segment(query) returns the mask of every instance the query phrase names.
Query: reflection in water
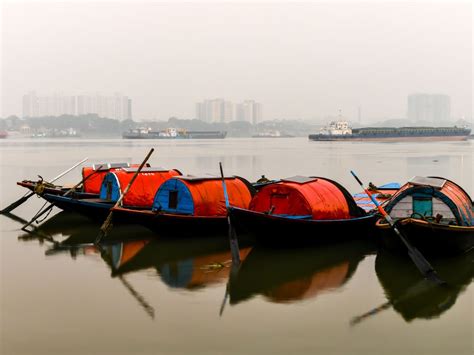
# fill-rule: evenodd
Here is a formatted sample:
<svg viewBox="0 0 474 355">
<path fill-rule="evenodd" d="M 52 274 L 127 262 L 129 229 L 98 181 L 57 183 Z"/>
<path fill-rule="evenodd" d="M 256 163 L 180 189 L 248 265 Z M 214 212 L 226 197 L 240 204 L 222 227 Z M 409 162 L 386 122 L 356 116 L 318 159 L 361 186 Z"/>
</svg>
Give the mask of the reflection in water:
<svg viewBox="0 0 474 355">
<path fill-rule="evenodd" d="M 376 272 L 380 282 L 385 291 L 388 299 L 396 311 L 401 314 L 406 321 L 410 321 L 416 318 L 423 318 L 428 319 L 438 317 L 454 305 L 458 296 L 471 282 L 474 275 L 474 269 L 473 264 L 474 256 L 473 252 L 454 258 L 448 258 L 430 261 L 439 274 L 448 284 L 446 287 L 439 287 L 435 285 L 431 285 L 426 282 L 422 282 L 423 286 L 415 287 L 420 284 L 420 279 L 418 274 L 413 271 L 413 267 L 405 258 L 385 252 L 381 251 L 376 258 Z"/>
<path fill-rule="evenodd" d="M 111 275 L 115 276 L 146 269 L 155 269 L 159 278 L 167 285 L 172 288 L 184 289 L 192 291 L 213 284 L 223 283 L 227 280 L 230 271 L 231 257 L 227 236 L 194 239 L 178 240 L 164 239 L 151 241 L 132 259 L 125 262 L 116 260 L 116 267 Z M 250 248 L 242 247 L 241 252 L 242 259 L 249 252 Z"/>
<path fill-rule="evenodd" d="M 125 278 L 125 274 L 152 269 L 156 270 L 156 277 L 171 288 L 185 289 L 191 291 L 201 289 L 209 285 L 222 283 L 228 280 L 231 267 L 231 256 L 227 235 L 189 239 L 155 239 L 149 230 L 140 230 L 133 226 L 123 226 L 112 231 L 99 247 L 93 243 L 99 226 L 92 223 L 81 223 L 82 217 L 72 213 L 62 212 L 36 228 L 32 231 L 20 236 L 20 240 L 34 240 L 51 242 L 51 246 L 46 250 L 45 255 L 49 257 L 62 254 L 68 254 L 74 259 L 81 255 L 87 257 L 101 257 L 111 269 L 111 277 L 119 279 L 124 286 L 128 290 L 150 317 L 154 318 L 155 310 L 137 290 Z M 242 260 L 249 253 L 250 248 L 245 246 L 245 240 L 241 249 Z"/>
<path fill-rule="evenodd" d="M 236 304 L 259 294 L 264 295 L 270 302 L 287 303 L 316 297 L 320 293 L 337 289 L 346 283 L 352 276 L 361 260 L 368 254 L 373 251 L 373 245 L 361 241 L 342 243 L 336 245 L 305 249 L 268 249 L 255 247 L 244 261 L 235 276 L 231 278 L 229 285 L 230 303 Z"/>
<path fill-rule="evenodd" d="M 353 319 L 351 323 L 356 324 L 365 319 L 373 316 L 384 310 L 392 307 L 398 313 L 408 322 L 418 318 L 423 319 L 431 319 L 439 317 L 454 305 L 458 297 L 471 284 L 474 274 L 474 251 L 452 258 L 441 258 L 430 261 L 434 268 L 448 285 L 439 286 L 427 280 L 421 278 L 407 258 L 399 255 L 382 250 L 377 254 L 375 267 L 378 278 L 386 294 L 387 302 Z"/>
</svg>

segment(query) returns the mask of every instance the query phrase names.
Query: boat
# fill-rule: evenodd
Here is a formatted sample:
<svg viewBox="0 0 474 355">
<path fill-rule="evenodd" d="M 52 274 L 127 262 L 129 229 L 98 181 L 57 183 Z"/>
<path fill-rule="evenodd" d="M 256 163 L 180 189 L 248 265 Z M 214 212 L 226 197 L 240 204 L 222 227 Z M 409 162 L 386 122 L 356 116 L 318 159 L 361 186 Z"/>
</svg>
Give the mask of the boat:
<svg viewBox="0 0 474 355">
<path fill-rule="evenodd" d="M 309 134 L 308 139 L 314 141 L 379 141 L 386 142 L 409 141 L 455 141 L 466 140 L 472 130 L 466 127 L 401 127 L 397 128 L 391 127 L 373 127 L 351 128 L 347 121 L 333 121 L 328 126 L 323 128 L 318 134 Z"/>
<path fill-rule="evenodd" d="M 42 130 L 44 131 L 39 131 L 30 135 L 30 138 L 80 138 L 81 136 L 80 132 L 79 132 L 72 128 L 62 129 L 54 128 L 50 128 L 52 129 Z"/>
<path fill-rule="evenodd" d="M 317 177 L 294 176 L 270 183 L 260 188 L 253 197 L 247 209 L 231 204 L 229 214 L 233 224 L 239 229 L 254 235 L 258 241 L 267 244 L 300 244 L 315 243 L 320 244 L 337 242 L 342 240 L 364 238 L 371 231 L 376 220 L 375 214 L 369 213 L 357 205 L 354 199 L 344 187 L 334 181 L 325 178 Z"/>
<path fill-rule="evenodd" d="M 151 209 L 139 210 L 122 207 L 114 207 L 114 220 L 129 219 L 147 227 L 161 235 L 172 235 L 176 237 L 186 236 L 218 234 L 226 233 L 228 228 L 227 212 L 221 178 L 214 176 L 174 176 L 160 186 L 156 193 Z M 247 208 L 250 202 L 253 191 L 252 185 L 246 180 L 237 176 L 224 177 L 231 205 L 243 208 Z"/>
<path fill-rule="evenodd" d="M 285 133 L 283 133 L 277 130 L 273 130 L 275 131 L 268 131 L 262 132 L 252 135 L 252 138 L 288 138 L 293 137 L 295 136 Z"/>
<path fill-rule="evenodd" d="M 474 216 L 472 199 L 459 185 L 447 179 L 440 177 L 425 177 L 415 176 L 395 193 L 384 207 L 386 211 L 396 222 L 397 227 L 410 242 L 423 253 L 434 254 L 460 254 L 474 248 Z M 380 231 L 384 247 L 395 250 L 406 250 L 401 242 L 385 219 L 381 218 L 376 222 L 376 228 Z"/>
<path fill-rule="evenodd" d="M 111 209 L 116 203 L 136 172 L 138 168 L 122 168 L 108 173 L 104 176 L 98 197 L 92 198 L 78 198 L 75 196 L 68 196 L 56 195 L 45 193 L 42 197 L 62 210 L 76 212 L 94 220 L 104 220 L 107 216 Z M 149 209 L 152 207 L 156 190 L 167 180 L 172 177 L 181 174 L 178 170 L 174 169 L 171 170 L 158 167 L 144 167 L 137 176 L 133 184 L 128 192 L 124 197 L 122 201 L 123 206 L 135 210 Z M 129 223 L 134 221 L 122 219 L 121 221 L 115 220 L 115 222 Z"/>
<path fill-rule="evenodd" d="M 0 139 L 4 139 L 8 137 L 8 132 L 4 130 L 0 130 Z"/>
<path fill-rule="evenodd" d="M 357 240 L 340 243 L 333 245 L 327 245 L 316 248 L 263 248 L 258 245 L 252 249 L 240 266 L 236 274 L 230 277 L 229 287 L 230 305 L 236 305 L 261 294 L 268 302 L 284 304 L 297 302 L 316 298 L 322 294 L 336 291 L 348 282 L 354 274 L 359 264 L 367 255 L 374 254 L 377 246 L 366 241 Z"/>
<path fill-rule="evenodd" d="M 131 129 L 127 132 L 122 133 L 122 137 L 125 139 L 222 139 L 226 137 L 227 133 L 226 131 L 188 131 L 184 129 L 169 128 L 161 131 L 153 131 L 150 129 Z"/>
<path fill-rule="evenodd" d="M 87 166 L 82 168 L 82 174 L 83 184 L 77 188 L 69 195 L 72 197 L 81 199 L 86 198 L 97 198 L 100 192 L 100 189 L 104 176 L 109 173 L 124 168 L 135 168 L 139 166 L 139 164 L 122 163 L 100 163 Z M 28 180 L 17 182 L 17 185 L 24 187 L 36 193 L 40 196 L 44 194 L 55 195 L 63 195 L 72 188 L 72 185 L 60 185 L 52 184 L 40 178 L 38 181 Z"/>
</svg>

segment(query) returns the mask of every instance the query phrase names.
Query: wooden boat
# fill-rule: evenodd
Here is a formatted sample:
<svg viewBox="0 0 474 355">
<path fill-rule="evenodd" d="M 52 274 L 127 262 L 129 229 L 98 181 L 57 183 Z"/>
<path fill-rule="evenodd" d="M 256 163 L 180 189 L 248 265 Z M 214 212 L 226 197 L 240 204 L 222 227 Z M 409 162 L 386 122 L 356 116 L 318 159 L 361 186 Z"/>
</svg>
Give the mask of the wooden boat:
<svg viewBox="0 0 474 355">
<path fill-rule="evenodd" d="M 278 303 L 290 303 L 317 298 L 320 294 L 336 290 L 344 285 L 354 274 L 359 264 L 366 256 L 375 252 L 376 248 L 375 244 L 366 241 L 358 240 L 323 246 L 319 248 L 293 248 L 287 249 L 263 248 L 259 246 L 254 247 L 242 263 L 236 274 L 231 276 L 229 286 L 230 304 L 234 305 L 259 295 L 264 296 L 267 301 Z"/>
<path fill-rule="evenodd" d="M 66 211 L 76 212 L 95 220 L 104 220 L 110 210 L 115 204 L 137 170 L 137 168 L 122 168 L 111 172 L 107 172 L 103 178 L 98 196 L 93 198 L 72 196 L 64 196 L 47 193 L 43 194 L 43 198 L 60 208 Z M 136 210 L 145 209 L 151 209 L 156 190 L 161 186 L 161 184 L 170 178 L 181 174 L 177 169 L 171 169 L 145 167 L 141 171 L 122 202 L 127 208 Z M 134 222 L 132 221 L 123 219 L 121 222 Z"/>
<path fill-rule="evenodd" d="M 239 230 L 253 234 L 261 242 L 272 244 L 280 244 L 332 243 L 343 240 L 364 238 L 371 231 L 376 220 L 375 213 L 368 213 L 362 208 L 357 205 L 354 199 L 344 187 L 331 180 L 318 177 L 312 177 L 294 176 L 262 187 L 254 196 L 247 209 L 231 205 L 229 212 L 232 222 Z"/>
<path fill-rule="evenodd" d="M 133 220 L 161 234 L 172 234 L 176 236 L 187 236 L 199 234 L 226 233 L 228 228 L 226 208 L 221 178 L 210 176 L 176 176 L 163 183 L 156 193 L 152 208 L 147 210 L 139 210 L 122 207 L 114 208 L 114 221 L 121 221 L 122 219 Z M 243 208 L 247 208 L 251 199 L 252 189 L 248 181 L 240 177 L 233 176 L 225 178 L 228 193 L 231 205 Z"/>
<path fill-rule="evenodd" d="M 84 198 L 97 198 L 100 192 L 102 181 L 106 174 L 125 168 L 136 168 L 140 165 L 125 163 L 100 163 L 85 167 L 82 168 L 82 179 L 86 181 L 69 196 L 81 199 Z M 41 179 L 36 181 L 30 180 L 24 180 L 16 183 L 18 185 L 24 187 L 36 193 L 40 196 L 44 194 L 63 196 L 72 186 L 61 185 L 57 185 L 49 183 Z"/>
<path fill-rule="evenodd" d="M 397 192 L 385 205 L 385 209 L 396 222 L 402 232 L 411 243 L 423 253 L 434 254 L 459 254 L 474 248 L 474 219 L 473 204 L 471 198 L 460 186 L 449 180 L 439 177 L 414 177 Z M 381 233 L 383 244 L 390 249 L 407 251 L 386 221 L 381 218 L 376 222 L 376 227 Z"/>
</svg>

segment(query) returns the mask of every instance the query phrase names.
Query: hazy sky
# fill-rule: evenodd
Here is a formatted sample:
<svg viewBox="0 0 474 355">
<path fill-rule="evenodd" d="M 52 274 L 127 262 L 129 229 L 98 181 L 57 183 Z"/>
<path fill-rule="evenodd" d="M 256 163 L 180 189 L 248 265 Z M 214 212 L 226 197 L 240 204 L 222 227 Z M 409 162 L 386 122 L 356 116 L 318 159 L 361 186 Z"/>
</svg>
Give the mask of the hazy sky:
<svg viewBox="0 0 474 355">
<path fill-rule="evenodd" d="M 406 95 L 416 92 L 443 93 L 451 96 L 452 116 L 472 116 L 472 3 L 331 3 L 281 4 L 263 3 L 178 3 L 128 2 L 18 3 L 10 2 L 2 5 L 2 72 L 2 116 L 21 113 L 21 96 L 29 90 L 35 90 L 39 96 L 62 92 L 70 95 L 99 92 L 105 94 L 120 92 L 132 98 L 134 119 L 179 117 L 192 118 L 195 114 L 195 102 L 208 98 L 221 97 L 236 102 L 246 99 L 254 99 L 264 104 L 264 119 L 293 118 L 309 119 L 338 113 L 340 107 L 345 116 L 355 118 L 360 105 L 365 121 L 406 116 Z"/>
</svg>

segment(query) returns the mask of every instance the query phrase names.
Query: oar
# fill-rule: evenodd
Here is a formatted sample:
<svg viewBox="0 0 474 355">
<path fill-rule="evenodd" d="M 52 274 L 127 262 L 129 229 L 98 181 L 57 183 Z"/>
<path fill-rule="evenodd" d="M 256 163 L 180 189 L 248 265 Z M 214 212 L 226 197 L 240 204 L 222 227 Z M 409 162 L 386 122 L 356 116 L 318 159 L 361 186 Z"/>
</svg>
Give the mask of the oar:
<svg viewBox="0 0 474 355">
<path fill-rule="evenodd" d="M 394 221 L 373 196 L 369 190 L 365 188 L 361 181 L 353 171 L 350 172 L 357 181 L 364 191 L 370 198 L 377 208 L 378 210 L 390 225 L 393 229 L 395 233 L 407 248 L 408 254 L 418 269 L 424 277 L 440 285 L 446 284 L 446 282 L 441 279 L 431 265 L 421 253 L 418 249 L 411 245 L 409 242 L 397 227 Z"/>
<path fill-rule="evenodd" d="M 236 233 L 231 221 L 230 212 L 230 204 L 227 190 L 223 170 L 221 161 L 219 164 L 221 177 L 226 207 L 227 211 L 228 233 L 229 240 L 230 244 L 232 259 L 232 264 L 238 266 L 240 263 L 240 253 Z"/>
<path fill-rule="evenodd" d="M 148 160 L 154 151 L 154 148 L 151 149 L 139 167 L 121 195 L 113 207 L 110 211 L 106 219 L 100 228 L 99 233 L 95 241 L 95 245 L 96 244 L 100 243 L 101 239 L 106 235 L 109 228 L 111 224 L 113 215 L 113 209 L 119 206 L 122 201 L 124 197 L 128 192 L 136 178 L 145 165 Z"/>
<path fill-rule="evenodd" d="M 34 195 L 35 195 L 35 192 L 31 192 L 26 194 L 25 195 L 2 210 L 1 209 L 0 214 L 4 214 L 8 213 L 12 211 L 28 200 L 28 199 Z M 52 183 L 68 173 L 74 169 L 78 166 L 85 162 L 88 158 L 87 157 L 85 158 L 68 169 L 61 173 L 50 181 L 48 182 Z"/>
<path fill-rule="evenodd" d="M 220 308 L 219 315 L 222 316 L 229 295 L 230 281 L 232 277 L 236 275 L 241 262 L 240 257 L 240 253 L 237 236 L 231 220 L 230 213 L 230 204 L 225 181 L 222 165 L 221 161 L 219 164 L 221 177 L 226 207 L 227 211 L 228 233 L 229 240 L 232 258 L 231 269 L 229 275 L 229 279 L 226 285 L 226 289 L 224 297 Z"/>
<path fill-rule="evenodd" d="M 155 315 L 155 311 L 154 307 L 149 304 L 146 300 L 133 286 L 130 282 L 126 280 L 122 274 L 119 274 L 118 277 L 121 282 L 130 293 L 134 297 L 149 316 L 154 319 Z M 104 261 L 114 270 L 111 256 L 103 246 L 99 244 L 94 246 L 99 250 Z"/>
<path fill-rule="evenodd" d="M 380 305 L 361 315 L 352 318 L 350 322 L 350 326 L 354 326 L 368 318 L 372 317 L 385 310 L 391 308 L 389 307 L 394 306 L 403 301 L 412 297 L 419 295 L 428 290 L 429 290 L 436 286 L 424 279 L 422 279 L 414 285 L 407 289 L 401 296 L 396 299 L 392 301 L 388 301 Z"/>
<path fill-rule="evenodd" d="M 42 211 L 42 207 L 31 220 L 20 229 L 27 231 L 26 230 L 26 228 L 32 224 L 33 222 L 52 209 L 55 205 L 54 201 L 48 207 L 43 210 Z M 75 189 L 86 181 L 91 177 L 100 171 L 101 165 L 99 168 L 95 170 L 95 171 L 84 178 L 78 183 L 68 190 L 61 196 L 66 197 L 71 193 L 74 192 Z"/>
</svg>

